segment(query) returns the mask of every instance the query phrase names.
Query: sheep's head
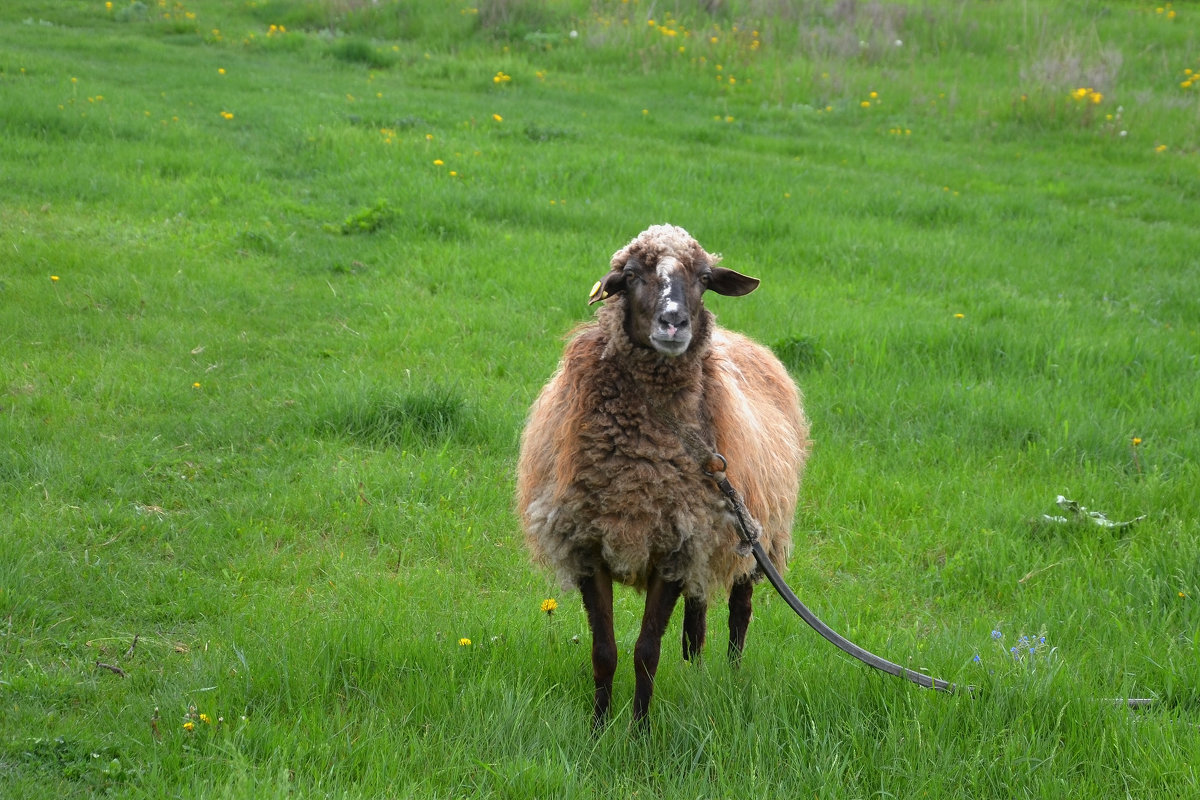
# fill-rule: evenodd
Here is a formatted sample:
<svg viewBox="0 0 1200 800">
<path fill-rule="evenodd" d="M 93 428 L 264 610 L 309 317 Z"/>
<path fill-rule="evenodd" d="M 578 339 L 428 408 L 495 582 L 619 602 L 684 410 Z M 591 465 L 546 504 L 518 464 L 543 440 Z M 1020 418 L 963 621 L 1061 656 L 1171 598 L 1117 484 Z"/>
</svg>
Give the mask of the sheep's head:
<svg viewBox="0 0 1200 800">
<path fill-rule="evenodd" d="M 726 268 L 716 267 L 721 257 L 707 253 L 683 228 L 667 225 L 651 226 L 612 256 L 610 272 L 593 288 L 589 305 L 622 292 L 626 298 L 625 330 L 634 344 L 652 349 L 666 356 L 679 356 L 687 351 L 703 310 L 702 294 L 707 290 L 730 296 L 746 295 L 758 287 L 759 280 Z"/>
</svg>

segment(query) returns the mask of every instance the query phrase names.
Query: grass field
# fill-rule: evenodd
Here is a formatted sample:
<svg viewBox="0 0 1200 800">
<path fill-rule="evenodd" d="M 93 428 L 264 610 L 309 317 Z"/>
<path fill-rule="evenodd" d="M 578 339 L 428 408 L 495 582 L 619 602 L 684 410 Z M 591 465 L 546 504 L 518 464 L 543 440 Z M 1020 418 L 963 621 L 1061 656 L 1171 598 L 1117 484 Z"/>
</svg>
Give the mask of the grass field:
<svg viewBox="0 0 1200 800">
<path fill-rule="evenodd" d="M 421 0 L 8 1 L 0 13 L 0 797 L 233 797 L 1193 797 L 1200 787 L 1200 79 L 1200 9 L 1184 3 L 931 0 L 906 4 L 761 0 L 683 3 L 492 0 L 477 7 Z M 631 658 L 641 598 L 619 593 L 616 716 L 602 736 L 591 736 L 589 634 L 579 600 L 528 564 L 512 508 L 513 472 L 522 420 L 613 252 L 649 223 L 679 223 L 732 267 L 764 279 L 755 295 L 709 300 L 723 323 L 775 347 L 803 388 L 816 442 L 802 491 L 789 583 L 828 623 L 872 651 L 978 690 L 974 697 L 931 694 L 848 661 L 804 627 L 763 585 L 741 669 L 724 663 L 724 611 L 713 608 L 708 659 L 698 667 L 679 662 L 679 614 L 666 640 L 648 735 L 630 732 Z M 1050 521 L 1062 494 L 1131 527 Z M 1123 697 L 1155 700 L 1131 713 Z"/>
</svg>

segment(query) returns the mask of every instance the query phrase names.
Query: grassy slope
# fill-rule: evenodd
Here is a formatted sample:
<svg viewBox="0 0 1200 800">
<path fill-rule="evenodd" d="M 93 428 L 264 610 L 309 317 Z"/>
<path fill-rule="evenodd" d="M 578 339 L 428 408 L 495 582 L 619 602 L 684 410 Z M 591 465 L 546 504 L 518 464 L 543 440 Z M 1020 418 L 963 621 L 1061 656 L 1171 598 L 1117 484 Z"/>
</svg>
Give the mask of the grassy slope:
<svg viewBox="0 0 1200 800">
<path fill-rule="evenodd" d="M 1195 524 L 1197 369 L 1196 96 L 1177 84 L 1200 55 L 1194 28 L 1139 6 L 1080 3 L 1044 10 L 942 3 L 824 18 L 817 7 L 761 25 L 737 7 L 727 19 L 646 21 L 643 8 L 548 19 L 519 4 L 497 24 L 430 5 L 405 16 L 392 4 L 337 19 L 317 5 L 193 3 L 142 16 L 90 2 L 5 10 L 0 27 L 0 147 L 7 189 L 0 205 L 0 444 L 1 792 L 264 795 L 289 791 L 354 795 L 722 795 L 740 792 L 1006 796 L 1186 795 L 1195 789 L 1200 538 Z M 521 419 L 611 252 L 650 221 L 679 222 L 765 285 L 748 299 L 712 301 L 724 322 L 780 347 L 805 390 L 818 441 L 803 496 L 791 582 L 831 624 L 875 650 L 986 689 L 980 701 L 929 697 L 842 662 L 761 591 L 750 651 L 736 674 L 714 656 L 699 671 L 676 664 L 667 645 L 651 737 L 631 740 L 621 718 L 598 742 L 587 737 L 587 625 L 572 595 L 549 621 L 536 608 L 555 589 L 526 565 L 510 506 L 511 472 Z M 1059 492 L 1141 525 L 1125 533 L 1038 523 Z M 1006 651 L 1020 634 L 1045 635 L 1055 658 L 1015 664 Z M 1131 694 L 1162 697 L 1157 710 L 1134 718 L 1093 699 Z M 622 651 L 632 645 L 639 601 L 625 593 L 617 605 Z M 1085 74 L 1104 82 L 1095 109 L 1068 97 Z M 189 706 L 224 723 L 182 730 Z M 127 680 L 92 667 L 97 659 L 125 667 Z M 351 35 L 335 41 L 320 33 L 333 21 Z M 846 34 L 869 46 L 848 54 Z"/>
</svg>

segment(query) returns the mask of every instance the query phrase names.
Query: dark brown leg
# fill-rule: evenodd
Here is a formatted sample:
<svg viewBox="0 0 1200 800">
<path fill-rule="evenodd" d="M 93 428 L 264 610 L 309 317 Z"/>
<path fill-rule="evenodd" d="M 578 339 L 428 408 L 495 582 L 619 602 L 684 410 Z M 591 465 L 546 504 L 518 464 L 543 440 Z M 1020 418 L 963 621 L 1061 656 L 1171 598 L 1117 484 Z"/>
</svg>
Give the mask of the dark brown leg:
<svg viewBox="0 0 1200 800">
<path fill-rule="evenodd" d="M 682 584 L 678 582 L 667 582 L 653 572 L 650 579 L 646 595 L 646 605 L 640 633 L 634 651 L 635 681 L 635 693 L 633 707 L 634 723 L 645 720 L 653 690 L 653 681 L 657 670 L 661 649 L 661 641 L 675 605 L 682 591 Z"/>
<path fill-rule="evenodd" d="M 731 589 L 729 601 L 729 658 L 733 661 L 737 661 L 740 657 L 744 648 L 747 631 L 752 615 L 753 584 L 748 578 L 735 583 Z"/>
<path fill-rule="evenodd" d="M 706 637 L 706 620 L 707 603 L 703 598 L 697 598 L 685 597 L 682 649 L 684 659 L 690 661 L 699 659 Z"/>
<path fill-rule="evenodd" d="M 599 566 L 593 575 L 583 579 L 579 585 L 592 634 L 592 659 L 595 688 L 593 726 L 597 730 L 603 727 L 611 701 L 613 682 L 617 661 L 617 652 L 613 624 L 613 589 L 611 575 L 605 567 Z"/>
</svg>

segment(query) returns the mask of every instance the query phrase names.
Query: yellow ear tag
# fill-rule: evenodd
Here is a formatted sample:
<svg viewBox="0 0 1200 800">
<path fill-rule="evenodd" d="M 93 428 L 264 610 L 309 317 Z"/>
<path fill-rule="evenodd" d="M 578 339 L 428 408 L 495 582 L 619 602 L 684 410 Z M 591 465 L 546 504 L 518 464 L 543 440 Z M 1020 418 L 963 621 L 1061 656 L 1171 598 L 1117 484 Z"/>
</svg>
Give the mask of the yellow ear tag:
<svg viewBox="0 0 1200 800">
<path fill-rule="evenodd" d="M 601 281 L 596 281 L 590 292 L 589 296 L 589 300 L 595 300 L 599 294 L 601 289 Z"/>
</svg>

